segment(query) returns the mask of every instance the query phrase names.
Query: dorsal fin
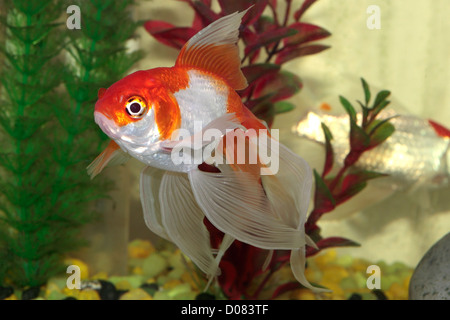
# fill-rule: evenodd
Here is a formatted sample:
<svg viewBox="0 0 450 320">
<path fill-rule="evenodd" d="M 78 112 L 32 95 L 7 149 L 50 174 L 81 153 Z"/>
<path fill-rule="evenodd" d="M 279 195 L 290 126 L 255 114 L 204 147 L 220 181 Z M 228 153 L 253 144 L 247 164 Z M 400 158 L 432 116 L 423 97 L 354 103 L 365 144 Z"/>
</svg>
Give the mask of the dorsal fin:
<svg viewBox="0 0 450 320">
<path fill-rule="evenodd" d="M 429 123 L 433 128 L 438 135 L 445 138 L 450 138 L 450 130 L 445 127 L 442 125 L 432 120 L 428 120 Z"/>
<path fill-rule="evenodd" d="M 223 78 L 230 86 L 236 90 L 244 89 L 248 85 L 246 79 L 241 70 L 241 65 L 237 43 L 239 35 L 239 28 L 242 18 L 248 9 L 240 13 L 236 12 L 221 18 L 200 31 L 189 40 L 181 50 L 176 62 L 176 66 L 180 66 L 198 68 L 212 73 Z"/>
<path fill-rule="evenodd" d="M 98 91 L 98 99 L 101 99 L 104 95 L 107 89 L 105 88 L 100 88 Z"/>
</svg>

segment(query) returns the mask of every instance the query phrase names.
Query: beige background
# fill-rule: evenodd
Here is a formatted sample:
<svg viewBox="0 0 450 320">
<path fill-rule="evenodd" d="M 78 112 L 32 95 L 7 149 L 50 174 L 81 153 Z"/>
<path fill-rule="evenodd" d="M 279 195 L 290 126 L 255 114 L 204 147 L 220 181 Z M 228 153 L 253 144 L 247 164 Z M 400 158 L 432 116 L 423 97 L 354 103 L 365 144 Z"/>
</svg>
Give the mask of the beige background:
<svg viewBox="0 0 450 320">
<path fill-rule="evenodd" d="M 332 45 L 331 49 L 319 54 L 291 62 L 285 67 L 295 72 L 304 80 L 305 89 L 291 100 L 297 105 L 296 111 L 277 117 L 274 128 L 280 128 L 280 140 L 299 153 L 300 140 L 290 133 L 290 129 L 306 110 L 315 108 L 321 102 L 326 101 L 336 106 L 337 96 L 341 94 L 352 100 L 361 98 L 359 78 L 364 77 L 373 87 L 392 91 L 395 107 L 423 117 L 436 119 L 450 128 L 450 96 L 448 92 L 450 73 L 449 61 L 450 35 L 450 0 L 398 0 L 392 1 L 368 0 L 321 0 L 308 11 L 303 20 L 322 26 L 334 35 L 321 43 Z M 402 261 L 414 267 L 429 247 L 450 230 L 449 199 L 450 187 L 437 190 L 423 190 L 413 195 L 400 193 L 347 218 L 333 221 L 320 221 L 324 236 L 343 236 L 357 241 L 363 245 L 359 248 L 339 249 L 338 253 L 349 253 L 372 260 Z M 143 1 L 135 12 L 135 19 L 162 19 L 180 26 L 190 25 L 193 15 L 192 10 L 184 3 L 172 0 Z M 139 200 L 139 172 L 143 165 L 133 160 L 126 165 L 131 174 L 122 182 L 130 189 L 130 238 L 149 238 L 159 241 L 151 235 L 144 223 Z M 145 51 L 146 57 L 135 69 L 143 69 L 173 65 L 178 52 L 157 42 L 141 29 L 136 40 L 129 44 L 131 48 L 139 47 Z M 366 12 L 368 5 L 378 5 L 381 10 L 381 30 L 369 30 L 365 24 L 369 16 Z M 422 202 L 432 203 L 427 210 L 423 209 Z M 298 7 L 302 1 L 296 0 L 293 7 Z M 115 169 L 108 169 L 110 173 Z"/>
</svg>

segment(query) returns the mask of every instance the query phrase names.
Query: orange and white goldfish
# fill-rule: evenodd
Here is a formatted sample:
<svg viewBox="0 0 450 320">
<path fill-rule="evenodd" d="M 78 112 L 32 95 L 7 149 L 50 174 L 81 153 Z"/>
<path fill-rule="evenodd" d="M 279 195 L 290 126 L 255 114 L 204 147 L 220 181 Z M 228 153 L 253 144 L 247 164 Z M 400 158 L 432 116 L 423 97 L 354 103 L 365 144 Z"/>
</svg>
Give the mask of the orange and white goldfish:
<svg viewBox="0 0 450 320">
<path fill-rule="evenodd" d="M 105 89 L 101 89 L 94 113 L 95 121 L 112 140 L 106 150 L 100 154 L 88 168 L 88 172 L 95 177 L 108 163 L 124 161 L 130 155 L 147 165 L 141 173 L 140 192 L 146 224 L 153 232 L 174 243 L 211 279 L 220 274 L 219 263 L 222 256 L 235 239 L 248 244 L 271 251 L 279 249 L 291 250 L 290 262 L 294 276 L 303 285 L 313 289 L 304 276 L 305 262 L 305 245 L 315 246 L 314 242 L 305 234 L 304 228 L 313 180 L 312 171 L 306 161 L 277 142 L 273 135 L 267 132 L 266 126 L 245 107 L 236 91 L 247 87 L 247 82 L 241 70 L 238 46 L 239 27 L 246 11 L 226 16 L 212 23 L 190 39 L 181 50 L 174 66 L 134 72 Z M 225 234 L 219 250 L 211 248 L 209 233 L 203 222 L 205 217 L 218 229 Z M 249 145 L 258 143 L 257 161 L 250 162 L 251 155 L 244 155 L 243 162 L 219 161 L 224 158 L 233 160 L 239 148 L 249 151 Z M 174 163 L 174 153 L 182 151 L 184 157 L 191 154 L 186 146 L 203 152 L 202 162 L 188 161 Z M 271 161 L 278 163 L 274 171 L 270 169 L 262 151 L 264 147 L 270 149 Z M 237 145 L 234 139 L 237 131 L 249 138 L 244 145 Z M 208 134 L 216 137 L 219 131 L 219 141 L 205 138 Z M 205 163 L 215 170 L 202 170 Z M 269 173 L 261 174 L 261 169 L 269 169 Z M 199 144 L 195 142 L 199 136 L 202 140 Z M 262 136 L 268 140 L 260 143 Z"/>
</svg>

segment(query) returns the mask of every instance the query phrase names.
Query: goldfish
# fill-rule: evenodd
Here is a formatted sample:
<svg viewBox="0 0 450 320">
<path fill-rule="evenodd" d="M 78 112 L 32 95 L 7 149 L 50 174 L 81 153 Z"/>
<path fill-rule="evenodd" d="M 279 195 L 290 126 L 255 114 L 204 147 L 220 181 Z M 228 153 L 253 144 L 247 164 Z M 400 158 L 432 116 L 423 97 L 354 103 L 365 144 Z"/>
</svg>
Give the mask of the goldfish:
<svg viewBox="0 0 450 320">
<path fill-rule="evenodd" d="M 330 219 L 347 216 L 350 210 L 356 211 L 377 202 L 398 191 L 407 191 L 411 193 L 420 188 L 430 189 L 448 186 L 450 175 L 450 130 L 433 120 L 421 118 L 417 116 L 405 113 L 399 113 L 392 109 L 385 109 L 377 116 L 380 120 L 390 118 L 390 122 L 395 128 L 394 133 L 384 142 L 378 146 L 364 153 L 355 165 L 357 168 L 386 174 L 387 178 L 381 178 L 380 181 L 375 180 L 370 182 L 371 186 L 370 192 L 366 192 L 366 197 L 362 196 L 359 200 L 346 205 L 329 215 Z M 348 114 L 337 115 L 332 113 L 332 108 L 327 104 L 322 104 L 320 110 L 307 112 L 292 129 L 293 133 L 299 137 L 323 145 L 325 141 L 321 125 L 323 123 L 328 126 L 333 136 L 332 142 L 335 162 L 342 167 L 345 158 L 349 151 L 349 137 L 350 127 Z M 361 121 L 362 115 L 358 112 L 356 121 Z"/>
<path fill-rule="evenodd" d="M 245 107 L 236 91 L 246 88 L 247 81 L 241 70 L 238 46 L 239 28 L 246 10 L 220 18 L 193 36 L 182 48 L 173 67 L 162 67 L 134 72 L 105 89 L 100 89 L 94 112 L 94 120 L 111 141 L 107 147 L 88 167 L 88 173 L 93 177 L 101 172 L 106 165 L 123 162 L 132 157 L 146 164 L 140 175 L 140 195 L 145 221 L 151 231 L 177 245 L 211 280 L 220 274 L 219 262 L 227 249 L 235 240 L 268 250 L 269 254 L 278 249 L 291 250 L 290 263 L 295 278 L 303 285 L 317 291 L 323 290 L 311 286 L 305 277 L 305 245 L 316 245 L 305 233 L 304 227 L 313 180 L 312 171 L 305 160 L 278 142 L 275 135 Z M 211 247 L 208 231 L 204 223 L 205 218 L 225 234 L 219 249 Z"/>
</svg>

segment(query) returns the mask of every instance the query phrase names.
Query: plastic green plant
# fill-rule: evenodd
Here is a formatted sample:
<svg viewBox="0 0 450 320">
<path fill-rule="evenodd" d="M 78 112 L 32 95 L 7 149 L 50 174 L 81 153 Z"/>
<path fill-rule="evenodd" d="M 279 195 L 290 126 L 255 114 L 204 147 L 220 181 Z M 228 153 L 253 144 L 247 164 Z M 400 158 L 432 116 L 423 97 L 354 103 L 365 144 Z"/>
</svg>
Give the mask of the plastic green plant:
<svg viewBox="0 0 450 320">
<path fill-rule="evenodd" d="M 52 191 L 52 185 L 55 168 L 51 160 L 53 150 L 50 138 L 52 123 L 52 101 L 58 101 L 56 87 L 62 82 L 62 65 L 55 57 L 61 51 L 63 39 L 57 31 L 56 20 L 61 12 L 61 6 L 50 1 L 15 1 L 4 3 L 5 12 L 1 18 L 4 28 L 5 34 L 1 49 L 4 59 L 1 81 L 2 86 L 1 97 L 2 112 L 0 116 L 1 138 L 0 164 L 1 220 L 3 225 L 2 242 L 2 255 L 8 258 L 1 262 L 9 279 L 18 286 L 36 286 L 45 282 L 46 276 L 60 270 L 57 263 L 61 253 L 61 246 L 67 245 L 70 237 L 64 231 L 67 227 L 63 221 L 63 212 L 55 210 L 48 196 Z"/>
<path fill-rule="evenodd" d="M 0 137 L 0 286 L 11 285 L 19 288 L 40 286 L 53 276 L 63 271 L 62 259 L 67 252 L 71 252 L 87 243 L 78 236 L 82 226 L 98 217 L 89 206 L 93 199 L 106 197 L 105 180 L 90 181 L 85 169 L 101 148 L 104 139 L 93 121 L 92 114 L 98 88 L 108 86 L 123 76 L 125 72 L 139 57 L 138 53 L 127 54 L 125 44 L 138 26 L 127 13 L 132 1 L 66 1 L 42 0 L 38 1 L 17 0 L 3 2 L 1 21 L 4 30 L 0 48 L 2 57 Z M 82 30 L 69 30 L 61 17 L 67 18 L 66 8 L 77 3 L 82 9 Z"/>
</svg>

